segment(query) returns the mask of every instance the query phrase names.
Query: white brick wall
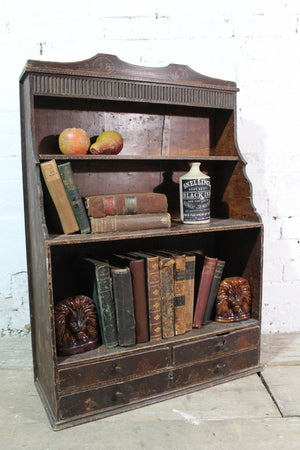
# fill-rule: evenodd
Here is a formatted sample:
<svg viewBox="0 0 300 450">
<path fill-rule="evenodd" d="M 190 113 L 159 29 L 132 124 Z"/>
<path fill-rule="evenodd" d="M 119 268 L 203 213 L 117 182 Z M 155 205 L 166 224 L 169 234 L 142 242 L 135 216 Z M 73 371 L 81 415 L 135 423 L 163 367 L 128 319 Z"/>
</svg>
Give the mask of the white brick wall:
<svg viewBox="0 0 300 450">
<path fill-rule="evenodd" d="M 213 0 L 209 2 L 199 0 L 180 2 L 155 0 L 151 2 L 131 1 L 103 2 L 88 0 L 84 3 L 53 0 L 45 9 L 39 2 L 31 0 L 19 4 L 0 0 L 1 14 L 0 22 L 1 64 L 0 83 L 0 247 L 0 334 L 27 333 L 29 321 L 21 176 L 18 78 L 27 58 L 60 61 L 74 61 L 88 58 L 100 52 L 113 54 L 130 63 L 154 66 L 162 66 L 172 63 L 186 64 L 204 75 L 236 81 L 241 90 L 238 96 L 238 138 L 240 150 L 247 162 L 247 174 L 253 185 L 254 204 L 263 219 L 265 226 L 265 247 L 263 309 L 263 331 L 268 332 L 291 332 L 300 330 L 300 258 L 299 245 L 300 213 L 299 190 L 300 157 L 299 138 L 300 98 L 299 90 L 300 68 L 300 5 L 298 0 L 255 0 L 240 2 L 236 0 Z"/>
</svg>

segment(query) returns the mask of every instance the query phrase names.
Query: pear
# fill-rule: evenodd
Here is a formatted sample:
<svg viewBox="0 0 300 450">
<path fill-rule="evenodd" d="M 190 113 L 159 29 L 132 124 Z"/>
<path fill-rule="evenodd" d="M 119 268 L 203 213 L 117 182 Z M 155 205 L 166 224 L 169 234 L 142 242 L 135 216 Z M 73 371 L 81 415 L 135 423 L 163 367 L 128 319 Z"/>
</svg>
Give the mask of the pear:
<svg viewBox="0 0 300 450">
<path fill-rule="evenodd" d="M 115 131 L 106 131 L 99 135 L 95 143 L 90 146 L 90 152 L 93 154 L 101 154 L 114 155 L 119 154 L 123 147 L 123 140 L 122 135 Z"/>
</svg>

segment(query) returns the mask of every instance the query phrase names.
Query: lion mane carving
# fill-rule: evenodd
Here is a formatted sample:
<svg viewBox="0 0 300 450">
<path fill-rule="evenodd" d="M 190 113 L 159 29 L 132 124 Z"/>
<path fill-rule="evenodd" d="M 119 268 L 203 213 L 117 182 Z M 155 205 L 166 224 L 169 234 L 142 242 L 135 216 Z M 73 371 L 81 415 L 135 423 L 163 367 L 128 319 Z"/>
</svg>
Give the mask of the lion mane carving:
<svg viewBox="0 0 300 450">
<path fill-rule="evenodd" d="M 58 354 L 63 355 L 69 355 L 83 352 L 89 350 L 98 346 L 98 321 L 96 308 L 94 303 L 89 297 L 82 295 L 77 295 L 79 296 L 70 297 L 57 303 L 55 307 L 55 321 L 56 339 Z"/>
<path fill-rule="evenodd" d="M 218 291 L 216 303 L 216 314 L 215 321 L 224 323 L 233 322 L 249 319 L 251 314 L 251 296 L 250 287 L 248 281 L 241 277 L 230 277 L 221 281 Z"/>
</svg>

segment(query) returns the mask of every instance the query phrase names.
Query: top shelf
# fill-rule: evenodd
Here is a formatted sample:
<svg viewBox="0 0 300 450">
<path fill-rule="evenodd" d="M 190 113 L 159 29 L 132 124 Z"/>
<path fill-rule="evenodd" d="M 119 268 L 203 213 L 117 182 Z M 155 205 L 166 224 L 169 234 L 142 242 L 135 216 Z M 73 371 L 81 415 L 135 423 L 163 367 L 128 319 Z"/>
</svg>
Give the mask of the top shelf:
<svg viewBox="0 0 300 450">
<path fill-rule="evenodd" d="M 166 155 L 143 155 L 145 156 L 137 155 L 89 155 L 77 155 L 55 154 L 42 154 L 39 156 L 40 162 L 48 161 L 54 159 L 57 161 L 85 161 L 94 160 L 99 161 L 103 160 L 118 161 L 134 160 L 136 161 L 140 160 L 142 161 L 146 160 L 157 161 L 177 160 L 188 161 L 230 161 L 237 162 L 241 159 L 237 156 L 221 156 L 199 155 Z"/>
</svg>

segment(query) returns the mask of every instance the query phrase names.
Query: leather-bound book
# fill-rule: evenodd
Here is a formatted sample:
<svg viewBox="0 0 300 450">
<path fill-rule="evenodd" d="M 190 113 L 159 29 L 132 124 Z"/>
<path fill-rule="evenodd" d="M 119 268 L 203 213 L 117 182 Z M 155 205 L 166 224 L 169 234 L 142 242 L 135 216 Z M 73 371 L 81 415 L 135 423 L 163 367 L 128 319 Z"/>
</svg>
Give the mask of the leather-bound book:
<svg viewBox="0 0 300 450">
<path fill-rule="evenodd" d="M 79 228 L 62 180 L 55 160 L 51 160 L 43 163 L 40 165 L 44 180 L 57 212 L 62 228 L 64 234 L 71 234 L 79 231 Z"/>
<path fill-rule="evenodd" d="M 157 213 L 155 214 L 148 214 L 126 215 L 122 215 L 108 216 L 101 218 L 94 218 L 92 216 L 90 220 L 91 224 L 92 233 L 102 233 L 122 231 L 135 231 L 151 229 L 164 228 L 171 228 L 171 217 L 169 213 Z"/>
<path fill-rule="evenodd" d="M 85 201 L 89 217 L 99 218 L 107 216 L 120 215 L 132 215 L 139 214 L 160 213 L 167 212 L 168 208 L 167 198 L 164 194 L 150 192 L 146 193 L 130 193 L 106 195 L 85 196 Z"/>
<path fill-rule="evenodd" d="M 174 331 L 175 335 L 180 335 L 185 333 L 186 329 L 186 258 L 185 254 L 169 250 L 159 250 L 156 252 L 163 256 L 166 256 L 174 259 L 174 321 Z"/>
<path fill-rule="evenodd" d="M 203 318 L 207 302 L 209 293 L 217 262 L 217 258 L 213 258 L 205 256 L 203 268 L 200 282 L 198 295 L 196 305 L 194 316 L 193 327 L 200 328 L 203 322 Z"/>
<path fill-rule="evenodd" d="M 126 254 L 113 254 L 110 258 L 111 263 L 113 260 L 115 263 L 127 265 L 130 268 L 132 280 L 133 294 L 134 301 L 135 321 L 136 343 L 141 343 L 149 341 L 149 331 L 148 316 L 147 295 L 146 272 L 144 259 L 142 257 L 136 258 Z"/>
<path fill-rule="evenodd" d="M 147 296 L 148 304 L 149 330 L 151 342 L 156 342 L 162 340 L 162 319 L 160 282 L 159 259 L 158 255 L 152 255 L 145 252 L 130 252 L 129 254 L 137 258 L 144 258 L 146 273 Z"/>
<path fill-rule="evenodd" d="M 81 275 L 85 284 L 87 292 L 93 299 L 97 309 L 99 321 L 99 326 L 103 344 L 108 348 L 112 348 L 118 345 L 118 338 L 114 300 L 113 298 L 110 272 L 109 261 L 86 257 L 81 259 L 80 262 L 82 268 Z"/>
<path fill-rule="evenodd" d="M 218 259 L 216 266 L 208 298 L 203 319 L 203 324 L 208 323 L 211 319 L 214 306 L 218 290 L 223 272 L 225 264 L 225 261 L 219 260 Z"/>
<path fill-rule="evenodd" d="M 79 192 L 77 184 L 75 180 L 72 168 L 70 162 L 62 164 L 58 164 L 58 168 L 68 197 L 80 230 L 82 234 L 90 233 L 91 229 L 90 224 L 84 204 Z"/>
<path fill-rule="evenodd" d="M 191 254 L 186 254 L 185 273 L 185 324 L 186 332 L 192 330 L 193 325 L 194 305 L 194 292 L 195 276 L 195 272 L 196 256 Z"/>
<path fill-rule="evenodd" d="M 162 315 L 162 338 L 169 338 L 174 336 L 174 296 L 175 298 L 174 282 L 175 260 L 172 258 L 164 257 L 160 256 L 159 266 L 160 268 L 161 293 Z"/>
<path fill-rule="evenodd" d="M 134 306 L 131 273 L 129 267 L 124 267 L 110 266 L 112 280 L 114 300 L 115 302 L 117 324 L 119 344 L 121 346 L 130 346 L 135 345 L 136 341 L 135 336 L 135 323 Z"/>
</svg>

